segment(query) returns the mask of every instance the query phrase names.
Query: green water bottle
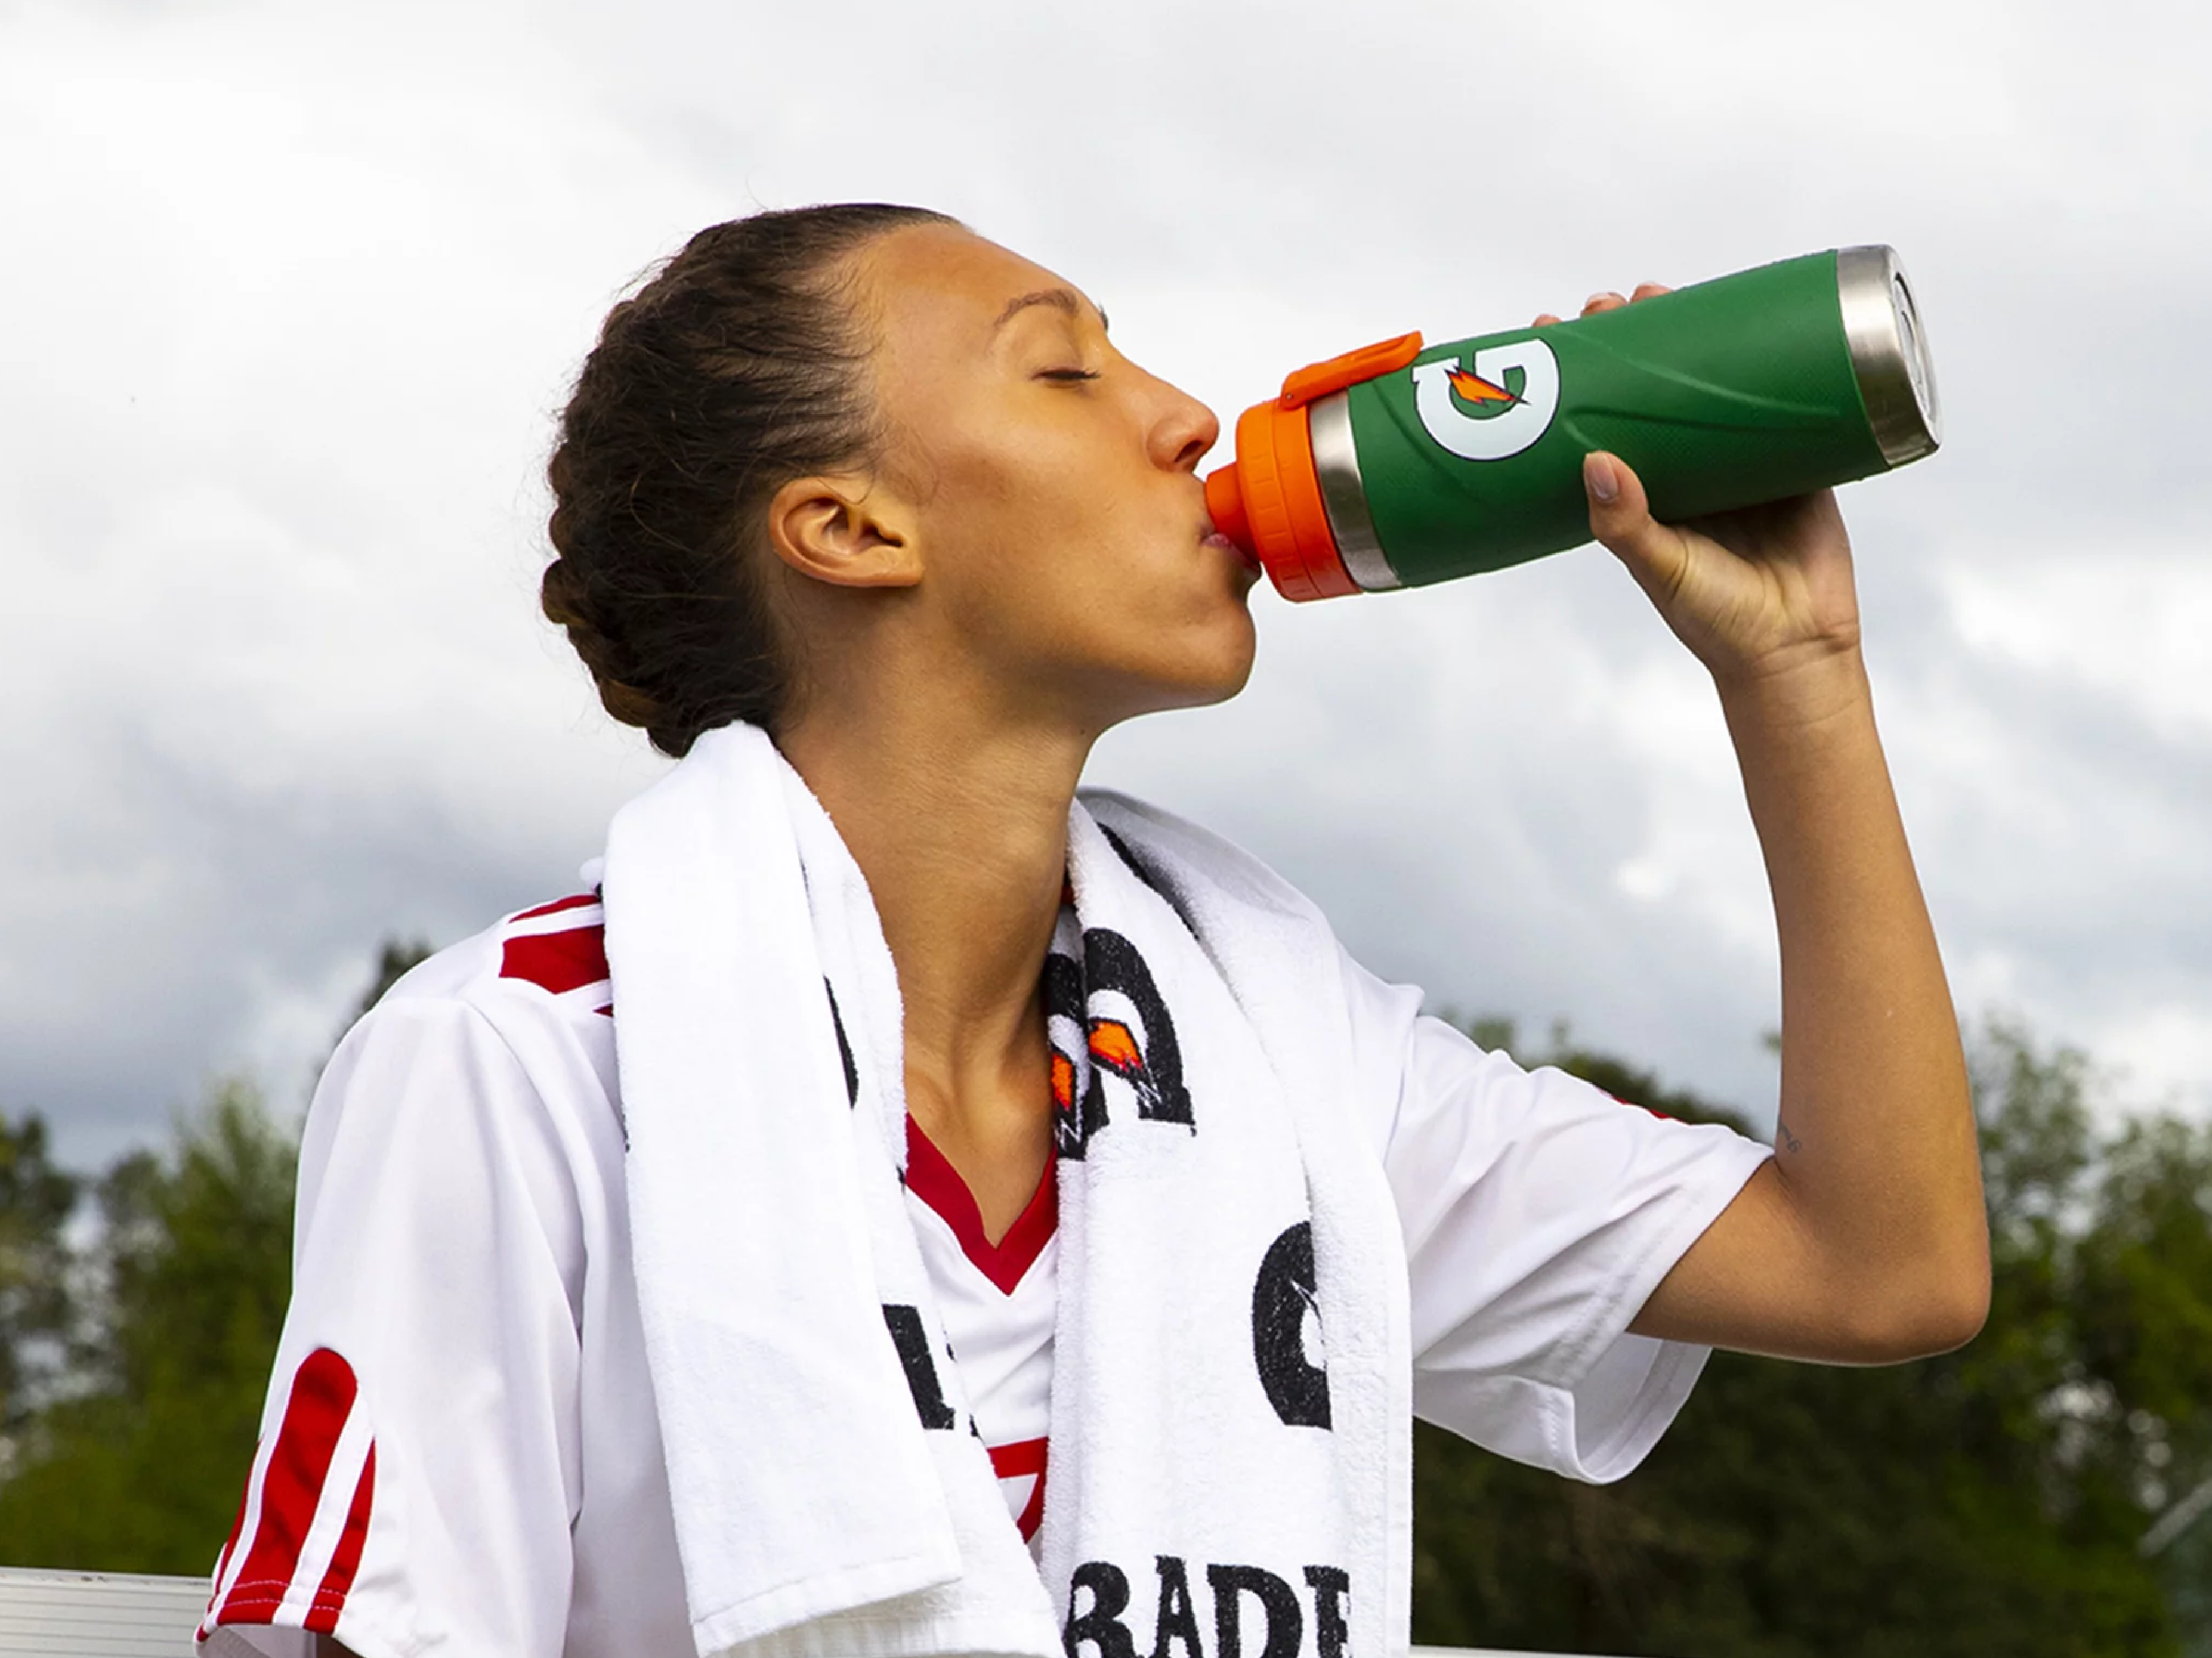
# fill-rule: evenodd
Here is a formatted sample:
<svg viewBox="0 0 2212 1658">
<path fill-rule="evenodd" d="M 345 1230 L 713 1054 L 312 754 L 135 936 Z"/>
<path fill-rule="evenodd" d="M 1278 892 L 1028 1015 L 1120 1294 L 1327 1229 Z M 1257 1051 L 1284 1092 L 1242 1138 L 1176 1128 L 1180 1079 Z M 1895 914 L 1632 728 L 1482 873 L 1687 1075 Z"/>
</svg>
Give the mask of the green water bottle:
<svg viewBox="0 0 2212 1658">
<path fill-rule="evenodd" d="M 1644 481 L 1653 515 L 1668 522 L 1771 501 L 1878 473 L 1932 453 L 1941 439 L 1932 367 L 1906 278 L 1892 249 L 1873 245 L 1813 254 L 1735 274 L 1572 321 L 1497 333 L 1424 349 L 1419 333 L 1382 343 L 1292 373 L 1278 398 L 1246 411 L 1237 422 L 1235 461 L 1206 477 L 1206 502 L 1217 528 L 1259 561 L 1284 596 L 1297 600 L 1419 586 L 1508 566 L 1589 540 L 1581 462 L 1594 449 L 1619 454 Z"/>
</svg>

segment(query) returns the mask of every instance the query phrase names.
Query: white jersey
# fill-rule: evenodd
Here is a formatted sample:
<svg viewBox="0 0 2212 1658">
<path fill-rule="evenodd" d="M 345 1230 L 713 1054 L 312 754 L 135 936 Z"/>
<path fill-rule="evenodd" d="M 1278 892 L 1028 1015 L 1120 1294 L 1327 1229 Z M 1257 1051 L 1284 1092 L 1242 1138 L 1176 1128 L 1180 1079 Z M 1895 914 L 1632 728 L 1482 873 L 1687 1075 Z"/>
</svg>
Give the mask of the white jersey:
<svg viewBox="0 0 2212 1658">
<path fill-rule="evenodd" d="M 1009 1509 L 1024 1540 L 1035 1546 L 1043 1509 L 1057 1280 L 1056 1159 L 1049 1156 L 1038 1189 L 1021 1215 L 994 1245 L 988 1239 L 974 1197 L 952 1165 L 910 1120 L 906 1178 L 907 1204 L 957 1370 L 977 1432 L 989 1453 Z"/>
<path fill-rule="evenodd" d="M 217 1564 L 204 1649 L 306 1658 L 319 1630 L 366 1658 L 497 1653 L 516 1658 L 693 1658 L 685 1597 L 629 1253 L 614 1022 L 597 898 L 587 894 L 520 914 L 417 967 L 346 1036 L 322 1078 L 303 1138 L 292 1299 L 239 1522 Z M 1497 1451 L 1586 1480 L 1617 1479 L 1644 1457 L 1689 1393 L 1705 1351 L 1626 1333 L 1650 1291 L 1767 1154 L 1729 1130 L 1667 1122 L 1555 1071 L 1527 1072 L 1419 1012 L 1419 993 L 1379 981 L 1346 959 L 1341 987 L 1354 1030 L 1359 1111 L 1394 1191 L 1408 1249 L 1416 1412 Z M 970 1405 L 1025 1532 L 1042 1505 L 1055 1254 L 1048 1176 L 1029 1214 L 992 1247 L 956 1176 L 917 1135 L 909 1157 L 909 1204 Z"/>
</svg>

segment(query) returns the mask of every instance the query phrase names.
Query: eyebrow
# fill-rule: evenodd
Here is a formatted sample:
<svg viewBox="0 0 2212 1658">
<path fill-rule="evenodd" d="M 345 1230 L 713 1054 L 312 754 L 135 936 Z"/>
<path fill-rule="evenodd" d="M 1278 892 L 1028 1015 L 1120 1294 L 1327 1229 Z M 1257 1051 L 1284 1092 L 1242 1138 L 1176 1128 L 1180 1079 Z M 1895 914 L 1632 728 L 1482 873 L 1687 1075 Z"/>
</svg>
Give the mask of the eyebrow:
<svg viewBox="0 0 2212 1658">
<path fill-rule="evenodd" d="M 994 323 L 994 331 L 1002 328 L 1014 317 L 1024 309 L 1038 305 L 1048 306 L 1061 311 L 1072 318 L 1079 318 L 1082 313 L 1085 302 L 1073 291 L 1064 287 L 1030 292 L 1012 299 Z M 1095 307 L 1103 331 L 1109 326 L 1103 308 Z"/>
</svg>

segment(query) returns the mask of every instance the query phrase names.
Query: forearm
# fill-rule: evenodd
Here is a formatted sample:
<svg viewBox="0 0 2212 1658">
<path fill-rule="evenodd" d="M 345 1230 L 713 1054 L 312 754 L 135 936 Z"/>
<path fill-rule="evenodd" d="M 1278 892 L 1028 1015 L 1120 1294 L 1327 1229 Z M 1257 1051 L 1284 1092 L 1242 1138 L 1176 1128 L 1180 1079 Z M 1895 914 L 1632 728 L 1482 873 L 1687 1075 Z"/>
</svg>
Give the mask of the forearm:
<svg viewBox="0 0 2212 1658">
<path fill-rule="evenodd" d="M 1783 1073 L 1777 1154 L 1677 1261 L 1634 1320 L 1643 1333 L 1833 1362 L 1883 1362 L 1958 1345 L 1978 1329 L 1989 1300 L 1988 1252 L 1975 1130 L 1954 1010 L 1881 750 L 1863 660 L 1850 542 L 1830 490 L 1682 525 L 1655 522 L 1640 479 L 1615 457 L 1593 452 L 1583 462 L 1594 532 L 1628 568 L 1674 631 L 1715 676 L 1770 878 L 1780 938 L 1783 984 Z"/>
<path fill-rule="evenodd" d="M 1723 687 L 1723 702 L 1771 886 L 1782 963 L 1783 1050 L 1776 1172 L 1832 1327 L 1867 1357 L 1954 1345 L 1978 1327 L 1987 1297 L 1987 1249 L 1976 1135 L 1955 1015 L 1878 738 L 1863 663 L 1855 648 Z"/>
</svg>

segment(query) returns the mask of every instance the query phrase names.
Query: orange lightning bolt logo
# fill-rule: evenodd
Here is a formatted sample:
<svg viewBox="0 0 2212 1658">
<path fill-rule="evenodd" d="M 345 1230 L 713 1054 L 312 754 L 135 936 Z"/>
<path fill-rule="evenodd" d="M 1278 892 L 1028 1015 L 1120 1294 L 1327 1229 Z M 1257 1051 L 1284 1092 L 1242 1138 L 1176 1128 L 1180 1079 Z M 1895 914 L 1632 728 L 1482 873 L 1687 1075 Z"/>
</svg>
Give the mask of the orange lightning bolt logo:
<svg viewBox="0 0 2212 1658">
<path fill-rule="evenodd" d="M 1465 402 L 1476 405 L 1517 404 L 1522 400 L 1498 385 L 1474 373 L 1454 366 L 1448 372 L 1452 390 Z"/>
</svg>

